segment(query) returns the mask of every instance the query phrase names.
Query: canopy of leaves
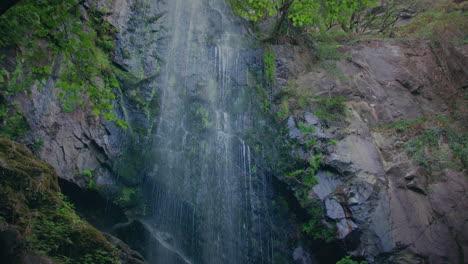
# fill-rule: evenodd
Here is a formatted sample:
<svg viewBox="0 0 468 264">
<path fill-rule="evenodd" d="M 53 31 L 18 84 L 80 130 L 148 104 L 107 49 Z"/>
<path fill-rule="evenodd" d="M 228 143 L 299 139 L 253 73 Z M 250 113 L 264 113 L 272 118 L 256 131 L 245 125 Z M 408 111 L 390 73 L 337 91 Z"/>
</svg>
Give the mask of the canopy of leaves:
<svg viewBox="0 0 468 264">
<path fill-rule="evenodd" d="M 278 6 L 281 1 L 265 0 L 228 0 L 233 7 L 236 13 L 240 16 L 246 19 L 254 22 L 259 20 L 267 16 L 271 16 L 276 14 Z"/>
<path fill-rule="evenodd" d="M 291 21 L 294 26 L 309 26 L 314 25 L 320 28 L 328 28 L 334 25 L 341 25 L 349 28 L 349 23 L 352 23 L 354 13 L 368 7 L 378 4 L 378 0 L 230 0 L 235 12 L 242 17 L 246 19 L 254 22 L 264 18 L 284 12 Z"/>
</svg>

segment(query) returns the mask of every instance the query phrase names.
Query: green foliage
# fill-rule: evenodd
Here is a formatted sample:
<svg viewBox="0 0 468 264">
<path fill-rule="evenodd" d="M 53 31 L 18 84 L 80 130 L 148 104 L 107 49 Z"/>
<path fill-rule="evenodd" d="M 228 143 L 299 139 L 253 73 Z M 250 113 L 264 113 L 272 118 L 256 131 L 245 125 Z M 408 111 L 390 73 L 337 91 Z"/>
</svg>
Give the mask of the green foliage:
<svg viewBox="0 0 468 264">
<path fill-rule="evenodd" d="M 119 195 L 115 201 L 117 204 L 125 208 L 128 208 L 137 206 L 140 202 L 141 198 L 141 193 L 140 195 L 139 189 L 135 188 L 127 187 L 123 187 L 121 190 Z"/>
<path fill-rule="evenodd" d="M 289 12 L 288 18 L 290 18 L 294 26 L 304 26 L 311 25 L 315 23 L 319 22 L 319 11 L 321 3 L 319 1 L 309 0 L 296 0 L 291 4 Z"/>
<path fill-rule="evenodd" d="M 97 250 L 91 254 L 85 254 L 82 259 L 82 264 L 112 263 L 120 263 L 116 257 L 115 252 L 104 251 L 104 250 L 99 249 Z"/>
<path fill-rule="evenodd" d="M 292 82 L 288 87 L 281 90 L 277 97 L 280 102 L 280 111 L 277 113 L 278 117 L 282 118 L 289 115 L 292 109 L 299 107 L 301 109 L 313 112 L 325 125 L 329 125 L 329 123 L 341 121 L 346 114 L 346 99 L 340 96 L 331 98 L 318 96 L 313 93 L 309 87 L 298 87 Z"/>
<path fill-rule="evenodd" d="M 296 170 L 290 173 L 285 177 L 289 178 L 295 178 L 305 173 L 305 170 L 303 169 L 299 169 L 301 170 Z"/>
<path fill-rule="evenodd" d="M 84 245 L 85 241 L 80 241 L 80 239 L 89 239 L 98 233 L 93 229 L 88 229 L 89 225 L 75 214 L 73 205 L 68 202 L 62 194 L 58 193 L 62 202 L 43 209 L 42 214 L 38 215 L 33 221 L 32 226 L 33 233 L 28 240 L 28 242 L 36 252 L 50 256 L 62 263 L 104 263 L 115 264 L 119 263 L 116 252 L 107 248 L 93 248 L 92 245 Z M 68 254 L 65 252 L 70 252 L 69 247 L 90 247 L 84 252 L 91 252 L 84 255 L 79 254 Z M 86 262 L 89 260 L 101 260 L 101 262 Z"/>
<path fill-rule="evenodd" d="M 381 129 L 391 130 L 395 130 L 395 132 L 404 132 L 406 133 L 411 132 L 415 129 L 420 129 L 421 126 L 427 121 L 428 121 L 428 118 L 422 117 L 410 120 L 400 120 L 378 127 Z"/>
<path fill-rule="evenodd" d="M 280 106 L 280 110 L 277 114 L 280 119 L 281 119 L 290 115 L 289 105 L 288 101 L 283 101 L 281 105 Z"/>
<path fill-rule="evenodd" d="M 468 162 L 468 133 L 464 130 L 463 125 L 460 125 L 457 120 L 448 118 L 444 116 L 437 116 L 433 117 L 425 117 L 408 120 L 401 120 L 380 126 L 374 129 L 381 132 L 395 134 L 404 142 L 403 147 L 408 156 L 422 165 L 430 169 L 431 172 L 440 171 L 446 168 L 459 168 L 466 169 Z M 456 158 L 461 162 L 457 164 Z"/>
<path fill-rule="evenodd" d="M 323 154 L 316 154 L 310 158 L 309 163 L 311 169 L 314 175 L 316 174 L 321 164 L 323 156 Z"/>
<path fill-rule="evenodd" d="M 55 263 L 76 264 L 82 264 L 85 255 L 99 255 L 99 251 L 107 252 L 110 258 L 103 262 L 94 262 L 101 264 L 119 264 L 116 251 L 98 230 L 82 219 L 75 213 L 73 205 L 60 193 L 56 174 L 53 167 L 36 159 L 34 155 L 22 145 L 0 138 L 0 156 L 2 160 L 2 168 L 9 172 L 0 177 L 0 214 L 8 225 L 18 230 L 24 239 L 27 250 L 36 253 L 50 257 Z"/>
<path fill-rule="evenodd" d="M 298 122 L 298 129 L 304 134 L 308 134 L 315 133 L 316 131 L 316 127 L 312 125 L 308 126 L 304 123 L 300 122 L 299 124 Z"/>
<path fill-rule="evenodd" d="M 274 16 L 277 12 L 278 5 L 280 1 L 264 0 L 228 0 L 232 7 L 235 13 L 244 18 L 251 21 L 257 21 L 268 16 Z"/>
<path fill-rule="evenodd" d="M 276 65 L 275 61 L 276 55 L 274 51 L 270 48 L 266 48 L 264 51 L 263 56 L 264 64 L 265 76 L 266 80 L 269 85 L 274 85 L 276 69 Z"/>
<path fill-rule="evenodd" d="M 44 143 L 44 141 L 42 137 L 38 137 L 40 138 L 37 138 L 32 148 L 32 151 L 35 152 L 39 151 L 42 147 Z"/>
<path fill-rule="evenodd" d="M 316 176 L 316 174 L 321 164 L 321 161 L 323 156 L 322 154 L 319 154 L 312 156 L 309 161 L 309 166 L 305 169 L 301 169 L 295 170 L 291 172 L 286 175 L 287 178 L 294 179 L 309 189 L 310 189 L 317 184 L 318 184 L 318 179 Z"/>
<path fill-rule="evenodd" d="M 193 116 L 194 128 L 200 131 L 204 131 L 213 127 L 214 124 L 212 120 L 212 114 L 209 110 L 204 104 L 197 102 L 191 105 L 192 112 L 193 110 Z"/>
<path fill-rule="evenodd" d="M 364 261 L 355 261 L 350 258 L 352 257 L 348 255 L 337 262 L 335 263 L 338 264 L 368 264 L 368 262 Z"/>
<path fill-rule="evenodd" d="M 323 206 L 320 200 L 315 199 L 313 200 L 302 201 L 303 206 L 307 207 L 307 211 L 309 219 L 302 227 L 302 231 L 313 238 L 313 239 L 317 239 L 322 240 L 328 243 L 335 239 L 336 230 L 334 228 L 330 228 L 324 224 L 323 216 L 325 215 L 325 211 Z"/>
<path fill-rule="evenodd" d="M 328 29 L 336 25 L 340 25 L 344 31 L 351 31 L 355 22 L 356 13 L 365 9 L 370 6 L 376 6 L 379 1 L 375 0 L 324 0 L 325 4 L 322 7 L 322 19 L 323 27 Z"/>
<path fill-rule="evenodd" d="M 430 40 L 437 43 L 444 43 L 448 42 L 457 45 L 462 45 L 466 39 L 468 28 L 468 19 L 467 15 L 464 11 L 467 5 L 466 2 L 458 3 L 454 3 L 454 1 L 441 1 L 437 5 L 417 16 L 399 32 L 403 36 L 411 38 L 421 38 Z"/>
<path fill-rule="evenodd" d="M 308 149 L 309 149 L 316 145 L 317 141 L 317 138 L 315 137 L 311 137 L 313 138 L 309 138 L 305 140 L 305 144 L 307 148 Z"/>
<path fill-rule="evenodd" d="M 267 90 L 260 85 L 256 85 L 256 89 L 258 100 L 256 101 L 260 101 L 260 107 L 264 113 L 268 113 L 270 110 L 270 102 L 268 98 L 268 94 Z"/>
<path fill-rule="evenodd" d="M 95 190 L 97 189 L 97 185 L 95 180 L 94 177 L 93 172 L 89 170 L 84 170 L 82 173 L 83 176 L 87 176 L 86 177 L 88 181 L 88 182 L 86 186 L 87 189 L 91 190 Z"/>
<path fill-rule="evenodd" d="M 245 1 L 239 0 L 230 0 L 231 5 L 236 13 L 246 19 L 254 22 L 269 16 L 273 16 L 279 13 L 281 14 L 278 23 L 282 24 L 284 16 L 289 18 L 294 26 L 314 26 L 323 29 L 328 29 L 336 25 L 341 25 L 345 31 L 349 31 L 355 23 L 356 13 L 368 7 L 377 5 L 378 0 L 278 0 L 249 0 Z"/>
<path fill-rule="evenodd" d="M 339 96 L 331 98 L 325 97 L 318 97 L 315 103 L 317 108 L 314 112 L 314 114 L 326 123 L 334 121 L 339 121 L 346 113 L 346 107 L 345 103 L 346 99 L 344 97 Z"/>
<path fill-rule="evenodd" d="M 26 134 L 30 127 L 22 111 L 18 110 L 18 102 L 13 105 L 8 104 L 5 100 L 0 105 L 0 136 L 12 140 L 17 140 Z"/>
<path fill-rule="evenodd" d="M 6 75 L 2 70 L 2 79 L 7 81 L 2 90 L 7 93 L 14 94 L 29 88 L 35 80 L 40 81 L 48 78 L 52 74 L 53 66 L 48 58 L 48 54 L 52 54 L 53 60 L 60 54 L 62 60 L 61 69 L 54 69 L 59 78 L 55 86 L 61 89 L 59 96 L 64 111 L 73 111 L 77 103 L 83 106 L 90 105 L 95 114 L 99 115 L 121 127 L 126 127 L 127 123 L 114 117 L 112 101 L 115 97 L 111 90 L 119 86 L 110 68 L 110 58 L 114 49 L 113 41 L 114 28 L 102 18 L 101 14 L 94 8 L 89 9 L 89 22 L 81 22 L 78 0 L 52 1 L 45 1 L 23 0 L 0 17 L 0 47 L 21 47 L 26 52 L 19 56 L 15 71 Z M 47 45 L 38 46 L 39 40 L 46 41 Z"/>
<path fill-rule="evenodd" d="M 418 135 L 408 140 L 403 146 L 407 154 L 414 160 L 427 167 L 432 171 L 438 170 L 442 170 L 443 168 L 450 167 L 456 168 L 456 166 L 453 162 L 447 150 L 442 147 L 440 141 L 444 133 L 444 131 L 439 127 L 430 127 L 425 129 Z"/>
</svg>

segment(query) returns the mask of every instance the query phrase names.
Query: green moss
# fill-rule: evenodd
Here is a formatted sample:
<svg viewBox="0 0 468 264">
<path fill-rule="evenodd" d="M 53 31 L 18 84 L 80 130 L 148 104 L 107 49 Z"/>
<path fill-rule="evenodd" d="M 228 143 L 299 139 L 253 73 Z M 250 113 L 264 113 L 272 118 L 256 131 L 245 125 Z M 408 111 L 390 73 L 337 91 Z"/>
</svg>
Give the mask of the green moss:
<svg viewBox="0 0 468 264">
<path fill-rule="evenodd" d="M 0 215 L 9 225 L 18 229 L 26 241 L 26 247 L 34 252 L 51 257 L 58 263 L 82 264 L 89 259 L 101 260 L 102 252 L 106 252 L 107 260 L 94 263 L 111 264 L 118 263 L 117 252 L 106 240 L 101 233 L 76 215 L 71 204 L 61 195 L 55 171 L 51 166 L 36 159 L 27 148 L 19 144 L 0 138 L 0 172 L 2 176 L 0 180 Z"/>
<path fill-rule="evenodd" d="M 264 50 L 263 57 L 265 74 L 265 78 L 268 85 L 274 85 L 275 76 L 276 72 L 276 64 L 275 60 L 276 56 L 275 52 L 270 48 L 272 47 L 269 47 Z"/>
</svg>

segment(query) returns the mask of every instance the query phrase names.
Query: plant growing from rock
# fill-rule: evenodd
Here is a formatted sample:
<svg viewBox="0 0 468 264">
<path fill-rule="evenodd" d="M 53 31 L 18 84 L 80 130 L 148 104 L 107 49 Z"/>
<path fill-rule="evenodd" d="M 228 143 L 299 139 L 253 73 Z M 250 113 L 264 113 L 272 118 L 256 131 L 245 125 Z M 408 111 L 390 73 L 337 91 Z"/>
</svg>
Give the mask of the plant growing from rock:
<svg viewBox="0 0 468 264">
<path fill-rule="evenodd" d="M 126 127 L 127 123 L 119 119 L 112 112 L 114 95 L 112 90 L 118 88 L 118 83 L 111 69 L 110 58 L 113 54 L 114 46 L 112 41 L 115 29 L 103 19 L 101 14 L 94 8 L 89 9 L 90 20 L 82 22 L 78 11 L 80 3 L 76 0 L 56 1 L 40 1 L 26 0 L 20 2 L 0 17 L 0 47 L 13 47 L 24 50 L 15 66 L 15 70 L 5 75 L 5 69 L 2 70 L 2 93 L 15 94 L 29 89 L 35 81 L 41 82 L 50 78 L 54 78 L 56 87 L 61 89 L 58 96 L 62 103 L 63 111 L 74 111 L 75 105 L 88 106 L 93 110 L 94 114 L 99 115 L 121 127 Z M 61 68 L 53 68 L 54 60 L 61 60 Z M 43 42 L 47 44 L 38 45 Z"/>
</svg>

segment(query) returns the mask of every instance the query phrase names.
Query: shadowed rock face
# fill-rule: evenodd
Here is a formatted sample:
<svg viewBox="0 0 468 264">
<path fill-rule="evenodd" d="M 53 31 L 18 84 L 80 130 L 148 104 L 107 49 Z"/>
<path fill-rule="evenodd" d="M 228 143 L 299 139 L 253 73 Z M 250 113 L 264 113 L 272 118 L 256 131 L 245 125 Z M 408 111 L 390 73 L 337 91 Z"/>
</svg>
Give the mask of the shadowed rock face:
<svg viewBox="0 0 468 264">
<path fill-rule="evenodd" d="M 466 114 L 466 107 L 459 88 L 468 85 L 468 61 L 462 50 L 447 46 L 440 47 L 433 52 L 427 43 L 420 42 L 409 45 L 379 41 L 369 41 L 341 48 L 353 59 L 338 61 L 337 66 L 344 76 L 339 78 L 319 69 L 310 70 L 312 65 L 298 55 L 307 51 L 280 45 L 274 47 L 277 54 L 278 71 L 277 76 L 277 90 L 293 79 L 299 88 L 308 88 L 322 96 L 343 96 L 347 98 L 348 112 L 345 123 L 324 131 L 339 141 L 325 158 L 326 165 L 337 171 L 337 175 L 323 180 L 324 171 L 319 173 L 319 184 L 315 186 L 309 196 L 323 199 L 328 217 L 337 221 L 338 238 L 346 240 L 360 232 L 352 245 L 348 245 L 348 251 L 356 255 L 365 256 L 370 263 L 386 259 L 392 263 L 462 263 L 468 249 L 468 237 L 465 231 L 468 218 L 467 180 L 463 173 L 452 169 L 446 169 L 435 179 L 426 168 L 410 159 L 394 136 L 372 129 L 379 124 L 387 124 L 396 120 L 422 117 L 426 113 L 450 115 L 452 111 Z M 300 116 L 292 115 L 288 126 L 290 137 L 300 136 L 293 121 Z"/>
<path fill-rule="evenodd" d="M 86 254 L 93 255 L 97 251 L 109 252 L 109 256 L 114 252 L 111 244 L 115 244 L 121 251 L 117 255 L 124 264 L 144 264 L 144 259 L 120 241 L 110 236 L 106 240 L 105 236 L 85 221 L 78 217 L 73 209 L 62 200 L 57 180 L 57 176 L 52 166 L 39 160 L 23 145 L 0 138 L 0 247 L 0 258 L 7 263 L 42 264 L 54 264 L 53 258 L 66 258 L 74 262 L 82 262 Z M 56 236 L 52 238 L 52 234 Z"/>
<path fill-rule="evenodd" d="M 18 0 L 4 0 L 4 2 L 3 0 L 1 4 L 0 2 L 0 15 L 2 15 L 4 13 L 10 8 L 14 5 L 20 1 Z"/>
</svg>

